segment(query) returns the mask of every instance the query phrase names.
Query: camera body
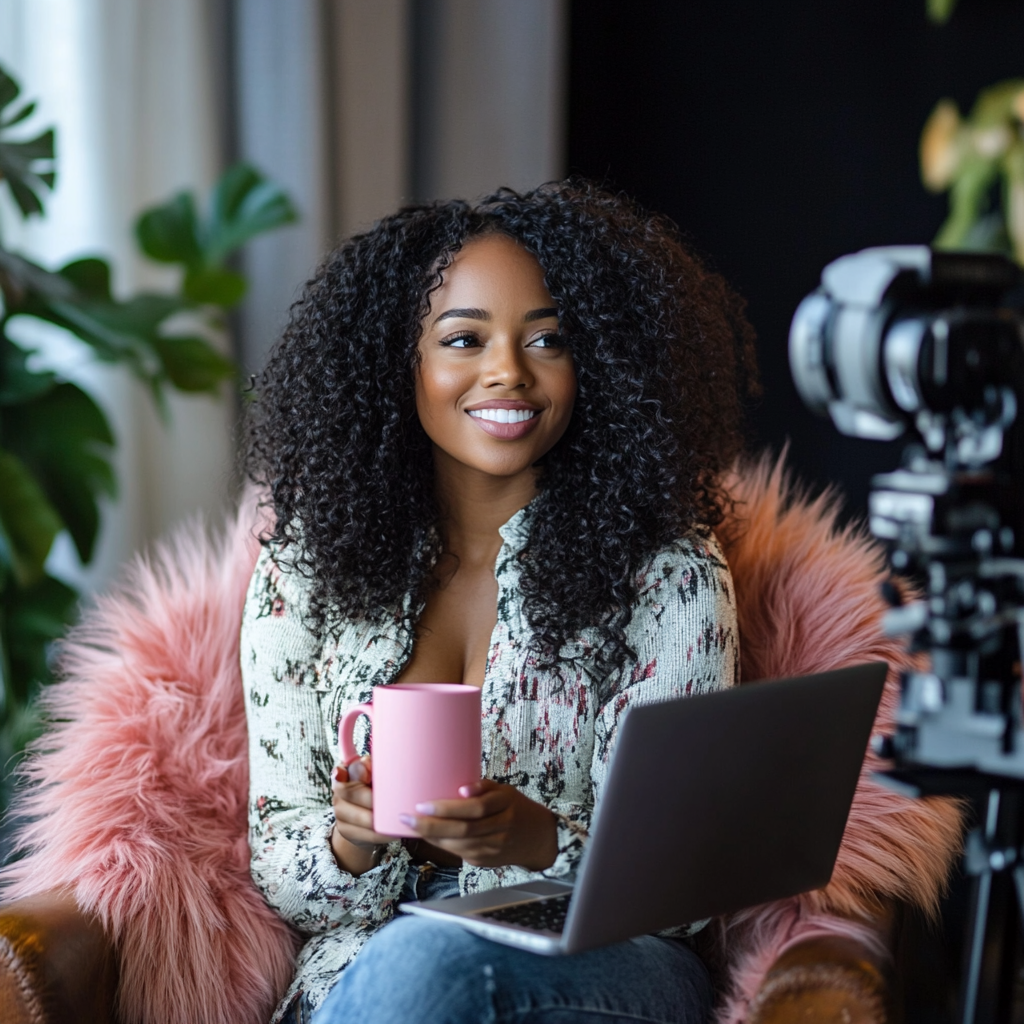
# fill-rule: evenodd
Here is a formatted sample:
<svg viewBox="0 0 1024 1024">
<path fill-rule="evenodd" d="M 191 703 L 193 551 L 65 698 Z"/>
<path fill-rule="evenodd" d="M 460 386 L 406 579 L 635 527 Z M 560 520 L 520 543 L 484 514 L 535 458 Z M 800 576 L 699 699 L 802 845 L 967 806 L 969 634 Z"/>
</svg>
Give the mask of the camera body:
<svg viewBox="0 0 1024 1024">
<path fill-rule="evenodd" d="M 896 778 L 930 778 L 935 792 L 943 789 L 942 775 L 956 775 L 960 789 L 966 775 L 1024 780 L 1024 730 L 1021 723 L 1021 639 L 1024 611 L 1024 318 L 1019 311 L 1021 275 L 1015 264 L 998 255 L 936 252 L 922 245 L 870 249 L 838 259 L 823 269 L 821 287 L 799 304 L 790 331 L 790 361 L 795 384 L 809 408 L 830 415 L 838 430 L 850 436 L 883 441 L 908 436 L 901 469 L 873 478 L 869 517 L 871 533 L 890 544 L 892 567 L 918 587 L 915 595 L 893 582 L 886 590 L 892 607 L 884 623 L 889 634 L 909 636 L 911 650 L 930 654 L 929 664 L 904 675 L 896 732 L 880 742 L 878 752 L 896 761 Z"/>
</svg>

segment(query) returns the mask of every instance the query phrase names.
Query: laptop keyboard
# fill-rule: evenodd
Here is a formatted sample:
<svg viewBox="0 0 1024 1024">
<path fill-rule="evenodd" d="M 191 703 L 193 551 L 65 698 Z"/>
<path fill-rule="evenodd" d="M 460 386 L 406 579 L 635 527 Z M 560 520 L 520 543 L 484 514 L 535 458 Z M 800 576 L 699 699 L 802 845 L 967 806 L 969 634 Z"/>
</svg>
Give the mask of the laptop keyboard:
<svg viewBox="0 0 1024 1024">
<path fill-rule="evenodd" d="M 479 913 L 479 917 L 486 918 L 535 930 L 550 932 L 560 934 L 563 930 L 569 907 L 570 892 L 559 895 L 499 908 Z"/>
</svg>

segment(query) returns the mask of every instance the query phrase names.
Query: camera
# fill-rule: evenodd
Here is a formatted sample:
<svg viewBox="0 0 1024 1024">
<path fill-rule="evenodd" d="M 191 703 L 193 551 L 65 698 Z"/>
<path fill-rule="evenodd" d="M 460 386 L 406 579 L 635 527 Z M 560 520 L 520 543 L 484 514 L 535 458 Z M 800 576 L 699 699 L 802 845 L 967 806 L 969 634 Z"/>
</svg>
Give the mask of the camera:
<svg viewBox="0 0 1024 1024">
<path fill-rule="evenodd" d="M 1024 407 L 1024 318 L 1019 311 L 1021 275 L 1016 265 L 999 255 L 938 252 L 922 245 L 872 248 L 835 260 L 823 270 L 820 288 L 802 301 L 793 318 L 789 341 L 791 369 L 798 391 L 809 408 L 829 415 L 841 433 L 865 439 L 890 440 L 907 435 L 901 469 L 874 477 L 868 506 L 871 533 L 890 544 L 892 568 L 919 584 L 917 599 L 904 601 L 900 587 L 886 588 L 892 607 L 884 622 L 887 633 L 908 635 L 912 649 L 930 653 L 928 668 L 904 674 L 895 734 L 880 740 L 878 752 L 896 761 L 893 777 L 920 791 L 960 791 L 991 776 L 1024 780 L 1024 730 L 1021 723 L 1021 627 L 1024 622 L 1024 450 L 1020 438 Z"/>
<path fill-rule="evenodd" d="M 809 408 L 829 415 L 842 434 L 885 441 L 907 436 L 900 469 L 873 477 L 869 503 L 870 532 L 889 544 L 891 565 L 905 583 L 893 579 L 883 588 L 891 607 L 884 620 L 887 634 L 908 636 L 910 650 L 925 655 L 916 671 L 903 672 L 894 733 L 876 738 L 875 751 L 894 765 L 875 777 L 910 796 L 945 794 L 971 799 L 979 823 L 966 838 L 964 866 L 973 883 L 958 1017 L 966 1024 L 1008 1020 L 1018 970 L 1019 924 L 1024 922 L 1024 731 L 1021 707 L 1021 653 L 1024 648 L 1024 300 L 1018 266 L 999 255 L 939 252 L 921 245 L 872 248 L 835 260 L 823 270 L 820 288 L 801 302 L 792 321 L 789 342 L 791 369 L 799 393 Z"/>
</svg>

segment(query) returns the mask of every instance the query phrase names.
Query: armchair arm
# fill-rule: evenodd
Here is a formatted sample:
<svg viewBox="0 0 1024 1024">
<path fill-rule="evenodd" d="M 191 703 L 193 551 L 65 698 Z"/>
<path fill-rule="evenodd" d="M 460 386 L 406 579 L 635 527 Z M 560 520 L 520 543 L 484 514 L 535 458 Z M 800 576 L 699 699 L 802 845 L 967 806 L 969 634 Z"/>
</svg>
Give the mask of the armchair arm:
<svg viewBox="0 0 1024 1024">
<path fill-rule="evenodd" d="M 830 936 L 815 938 L 796 944 L 780 956 L 768 973 L 762 986 L 750 1007 L 750 1024 L 790 1024 L 797 1021 L 814 1021 L 823 1024 L 887 1024 L 892 1021 L 891 996 L 885 973 L 877 957 L 853 939 Z"/>
<path fill-rule="evenodd" d="M 117 980 L 117 965 L 113 946 L 98 921 L 80 910 L 72 893 L 50 892 L 0 906 L 0 1019 L 7 1024 L 114 1024 Z"/>
</svg>

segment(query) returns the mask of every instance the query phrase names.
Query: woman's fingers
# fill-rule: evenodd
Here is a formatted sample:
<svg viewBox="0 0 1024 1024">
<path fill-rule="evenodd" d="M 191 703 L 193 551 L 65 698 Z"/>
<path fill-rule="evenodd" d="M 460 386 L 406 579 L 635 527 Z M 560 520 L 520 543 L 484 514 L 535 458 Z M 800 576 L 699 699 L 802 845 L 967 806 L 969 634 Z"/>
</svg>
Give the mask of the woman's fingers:
<svg viewBox="0 0 1024 1024">
<path fill-rule="evenodd" d="M 372 785 L 372 764 L 370 755 L 364 755 L 363 757 L 351 762 L 345 766 L 350 781 L 367 785 Z"/>
<path fill-rule="evenodd" d="M 440 818 L 463 819 L 479 819 L 497 814 L 510 805 L 514 797 L 511 787 L 504 787 L 488 781 L 473 787 L 459 799 L 451 800 L 436 800 L 415 805 L 416 814 Z M 462 787 L 468 791 L 472 787 Z"/>
<path fill-rule="evenodd" d="M 394 837 L 374 832 L 372 810 L 344 800 L 335 800 L 333 807 L 336 821 L 335 828 L 343 837 L 358 845 L 376 845 L 390 843 Z"/>
<path fill-rule="evenodd" d="M 352 804 L 365 809 L 372 809 L 373 803 L 373 790 L 361 784 L 348 783 L 336 788 L 333 793 L 334 802 L 341 801 Z"/>
<path fill-rule="evenodd" d="M 387 836 L 376 833 L 373 829 L 356 826 L 349 823 L 336 823 L 335 828 L 340 835 L 354 845 L 362 847 L 371 847 L 391 843 L 395 837 Z"/>
<path fill-rule="evenodd" d="M 370 757 L 364 757 L 345 766 L 336 766 L 332 778 L 332 804 L 336 821 L 336 831 L 351 843 L 362 846 L 378 845 L 390 842 L 394 837 L 382 835 L 373 830 L 373 790 L 367 783 L 358 779 L 371 779 Z"/>
<path fill-rule="evenodd" d="M 506 809 L 496 814 L 466 819 L 420 815 L 401 815 L 400 819 L 421 836 L 430 840 L 443 838 L 460 839 L 487 836 L 506 831 L 509 827 L 511 816 Z"/>
</svg>

